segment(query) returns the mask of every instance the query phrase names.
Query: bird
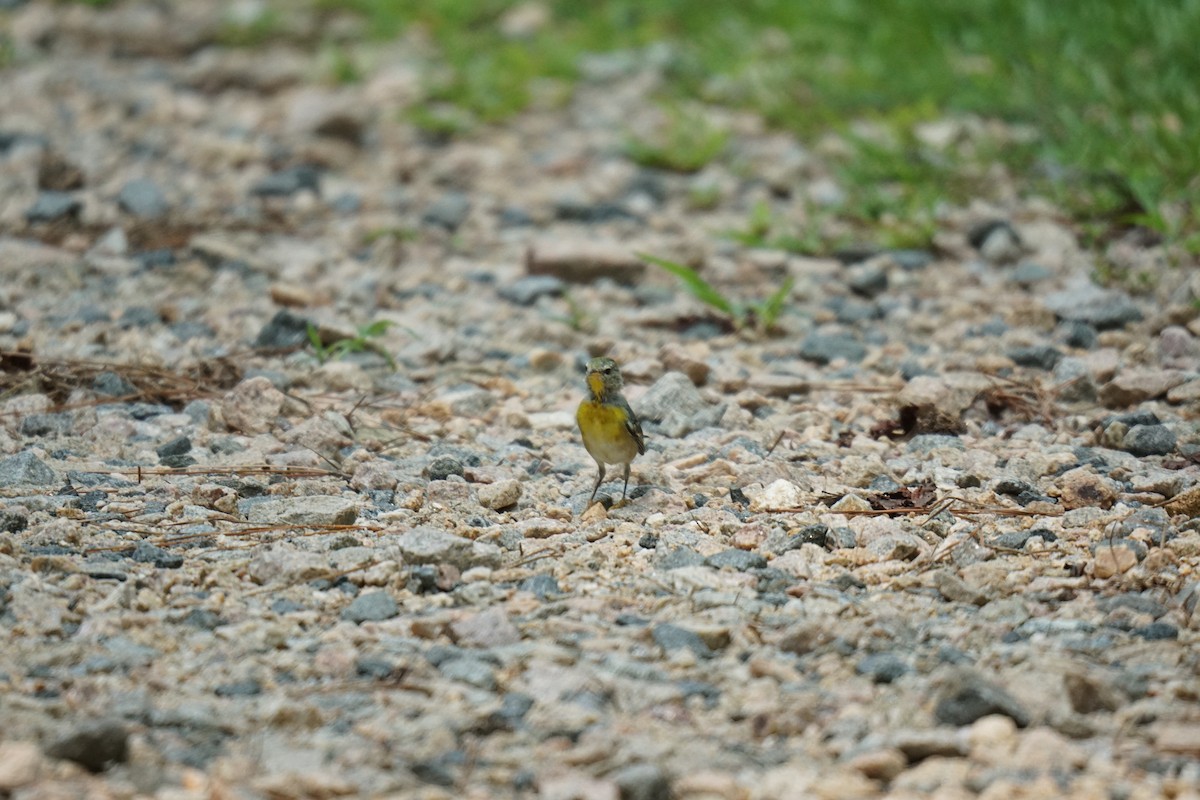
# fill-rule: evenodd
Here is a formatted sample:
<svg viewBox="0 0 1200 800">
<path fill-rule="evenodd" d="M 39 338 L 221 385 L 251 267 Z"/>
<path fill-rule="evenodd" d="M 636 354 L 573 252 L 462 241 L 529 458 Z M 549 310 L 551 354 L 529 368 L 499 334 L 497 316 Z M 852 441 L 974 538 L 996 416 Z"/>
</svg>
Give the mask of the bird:
<svg viewBox="0 0 1200 800">
<path fill-rule="evenodd" d="M 618 364 L 612 358 L 598 357 L 590 360 L 586 368 L 586 381 L 588 393 L 578 407 L 576 420 L 586 449 L 596 462 L 599 472 L 587 506 L 591 506 L 606 475 L 606 465 L 623 465 L 624 483 L 621 502 L 625 501 L 631 470 L 631 463 L 637 456 L 645 453 L 645 438 L 638 418 L 622 394 L 623 380 Z"/>
</svg>

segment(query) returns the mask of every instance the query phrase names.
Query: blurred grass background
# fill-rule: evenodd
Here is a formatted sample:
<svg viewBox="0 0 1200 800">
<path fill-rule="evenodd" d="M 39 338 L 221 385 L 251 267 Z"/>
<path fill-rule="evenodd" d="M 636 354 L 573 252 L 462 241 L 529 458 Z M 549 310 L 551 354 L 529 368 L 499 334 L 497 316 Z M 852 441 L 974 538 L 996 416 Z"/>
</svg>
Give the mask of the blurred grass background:
<svg viewBox="0 0 1200 800">
<path fill-rule="evenodd" d="M 868 224 L 883 218 L 908 220 L 911 237 L 921 238 L 934 204 L 986 197 L 996 183 L 996 164 L 1019 193 L 1045 195 L 1068 212 L 1084 236 L 1100 244 L 1136 225 L 1195 255 L 1200 247 L 1200 0 L 703 0 L 540 0 L 534 4 L 508 0 L 303 0 L 320 15 L 355 15 L 364 45 L 421 30 L 436 46 L 438 62 L 410 119 L 431 132 L 450 137 L 502 122 L 527 108 L 548 84 L 567 90 L 580 75 L 582 60 L 597 53 L 656 53 L 666 76 L 660 100 L 667 109 L 694 102 L 749 109 L 811 146 L 827 133 L 842 136 L 851 147 L 836 166 L 849 199 L 839 213 Z M 696 170 L 722 151 L 721 131 L 695 131 L 695 120 L 684 119 L 679 139 L 629 153 L 649 166 Z M 965 115 L 1007 123 L 937 147 L 918 136 L 920 125 Z M 250 24 L 228 31 L 229 44 L 254 45 L 270 37 L 274 24 L 294 5 L 266 0 L 267 12 Z M 332 41 L 334 80 L 353 81 L 363 77 L 356 41 Z M 518 6 L 533 7 L 543 21 L 516 35 L 500 23 Z M 890 135 L 861 137 L 863 120 Z"/>
</svg>

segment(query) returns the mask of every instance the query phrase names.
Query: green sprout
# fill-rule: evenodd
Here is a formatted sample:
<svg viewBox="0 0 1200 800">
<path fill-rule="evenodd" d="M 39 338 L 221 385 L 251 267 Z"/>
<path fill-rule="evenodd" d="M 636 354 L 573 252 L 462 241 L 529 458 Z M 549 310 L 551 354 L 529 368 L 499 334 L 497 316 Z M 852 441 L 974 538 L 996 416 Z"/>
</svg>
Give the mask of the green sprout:
<svg viewBox="0 0 1200 800">
<path fill-rule="evenodd" d="M 392 356 L 378 343 L 372 340 L 385 334 L 395 323 L 388 320 L 379 320 L 358 328 L 355 336 L 342 338 L 326 343 L 319 329 L 310 322 L 307 327 L 307 335 L 319 363 L 323 364 L 329 361 L 342 358 L 351 353 L 365 352 L 370 351 L 382 357 L 392 370 L 396 369 L 396 364 Z"/>
<path fill-rule="evenodd" d="M 773 328 L 783 310 L 795 282 L 790 276 L 773 292 L 763 300 L 739 301 L 728 297 L 702 278 L 694 269 L 679 263 L 647 254 L 636 254 L 642 260 L 659 267 L 678 278 L 691 295 L 721 313 L 739 330 L 752 325 L 761 333 L 766 333 Z"/>
</svg>

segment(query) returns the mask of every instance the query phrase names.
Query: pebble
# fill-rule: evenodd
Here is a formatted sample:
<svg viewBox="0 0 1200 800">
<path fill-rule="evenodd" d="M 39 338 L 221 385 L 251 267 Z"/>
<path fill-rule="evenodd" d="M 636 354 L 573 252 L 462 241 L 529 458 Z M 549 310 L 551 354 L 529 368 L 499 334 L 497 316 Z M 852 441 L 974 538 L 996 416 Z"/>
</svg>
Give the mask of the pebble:
<svg viewBox="0 0 1200 800">
<path fill-rule="evenodd" d="M 164 215 L 170 210 L 170 206 L 160 187 L 153 181 L 146 179 L 135 179 L 125 183 L 119 192 L 117 198 L 118 204 L 122 210 L 136 217 L 147 219 L 160 217 Z"/>
<path fill-rule="evenodd" d="M 636 282 L 646 270 L 645 265 L 625 246 L 619 243 L 598 240 L 546 239 L 535 242 L 528 250 L 525 262 L 527 272 L 531 275 L 549 275 L 571 283 L 590 283 L 602 278 L 607 278 L 626 285 Z"/>
<path fill-rule="evenodd" d="M 399 607 L 394 598 L 387 591 L 372 591 L 359 594 L 342 613 L 342 618 L 355 623 L 389 620 L 398 615 L 400 611 Z"/>
<path fill-rule="evenodd" d="M 65 192 L 45 191 L 39 194 L 35 202 L 25 213 L 26 221 L 32 224 L 48 222 L 53 222 L 60 219 L 77 219 L 83 210 L 83 201 L 71 194 Z"/>
<path fill-rule="evenodd" d="M 419 527 L 396 536 L 394 542 L 407 564 L 450 564 L 464 571 L 475 566 L 499 567 L 501 561 L 500 548 L 485 542 L 478 542 L 437 529 L 426 527 Z"/>
<path fill-rule="evenodd" d="M 633 405 L 635 411 L 643 422 L 657 423 L 657 427 L 664 435 L 674 438 L 680 438 L 694 431 L 717 424 L 726 409 L 724 404 L 710 405 L 703 399 L 696 387 L 685 374 L 677 372 L 668 372 L 655 382 Z"/>
<path fill-rule="evenodd" d="M 839 334 L 819 335 L 815 334 L 809 336 L 801 343 L 799 355 L 806 360 L 823 365 L 840 360 L 844 360 L 851 363 L 857 363 L 863 360 L 867 353 L 867 347 L 850 334 Z"/>
<path fill-rule="evenodd" d="M 305 191 L 310 191 L 315 194 L 320 194 L 321 173 L 318 169 L 309 165 L 300 165 L 272 173 L 255 183 L 250 190 L 251 195 L 262 197 L 286 197 Z"/>
<path fill-rule="evenodd" d="M 661 623 L 654 626 L 651 630 L 651 635 L 654 643 L 668 653 L 681 649 L 689 651 L 699 658 L 711 658 L 714 654 L 710 648 L 697 633 L 670 623 Z"/>
<path fill-rule="evenodd" d="M 559 297 L 564 293 L 566 286 L 563 280 L 551 275 L 529 275 L 521 278 L 508 285 L 500 287 L 497 291 L 500 297 L 519 306 L 526 307 L 533 306 L 541 297 Z"/>
<path fill-rule="evenodd" d="M 671 800 L 672 796 L 670 779 L 661 766 L 647 763 L 636 763 L 618 769 L 609 777 L 617 786 L 621 800 Z"/>
<path fill-rule="evenodd" d="M 263 525 L 320 526 L 337 525 L 353 525 L 358 516 L 358 503 L 353 496 L 331 496 L 312 495 L 299 497 L 285 497 L 266 499 L 246 505 L 243 513 L 248 522 Z"/>
<path fill-rule="evenodd" d="M 479 502 L 483 507 L 496 510 L 501 510 L 515 506 L 521 497 L 522 489 L 520 482 L 512 479 L 504 479 L 491 484 L 486 484 L 480 487 L 477 493 Z"/>
<path fill-rule="evenodd" d="M 55 472 L 32 452 L 24 451 L 15 455 L 0 460 L 0 486 L 7 487 L 30 486 L 48 486 L 57 484 L 59 480 Z"/>
<path fill-rule="evenodd" d="M 462 192 L 452 191 L 444 194 L 435 201 L 424 213 L 422 220 L 427 224 L 443 228 L 448 231 L 456 231 L 467 218 L 471 208 L 471 201 L 468 195 Z"/>
<path fill-rule="evenodd" d="M 0 742 L 0 792 L 10 793 L 35 783 L 43 770 L 43 756 L 37 745 L 31 742 L 10 740 L 5 742 Z"/>
<path fill-rule="evenodd" d="M 1180 384 L 1185 380 L 1183 373 L 1173 370 L 1141 370 L 1127 369 L 1120 372 L 1109 382 L 1100 387 L 1099 398 L 1104 405 L 1113 408 L 1122 408 L 1136 405 L 1145 401 L 1165 396 L 1170 389 Z"/>
<path fill-rule="evenodd" d="M 1120 449 L 1139 457 L 1167 455 L 1176 449 L 1177 441 L 1175 434 L 1165 425 L 1157 424 L 1155 425 L 1133 425 L 1123 436 L 1120 443 Z"/>
<path fill-rule="evenodd" d="M 222 398 L 220 407 L 225 424 L 232 430 L 247 434 L 266 433 L 274 427 L 283 407 L 286 398 L 266 377 L 258 376 L 242 381 Z"/>
<path fill-rule="evenodd" d="M 1086 284 L 1047 295 L 1044 299 L 1045 306 L 1060 319 L 1067 322 L 1084 323 L 1099 331 L 1120 329 L 1143 318 L 1142 311 L 1124 292 L 1103 290 L 1091 284 Z"/>
<path fill-rule="evenodd" d="M 51 757 L 75 762 L 89 771 L 95 773 L 101 772 L 114 765 L 125 763 L 129 757 L 129 733 L 125 726 L 117 722 L 82 723 L 70 733 L 52 742 L 46 749 L 46 754 Z"/>
<path fill-rule="evenodd" d="M 934 716 L 938 723 L 959 726 L 968 725 L 983 717 L 993 714 L 1001 714 L 1010 718 L 1022 729 L 1031 723 L 1031 716 L 1007 691 L 968 670 L 960 670 L 949 678 L 940 693 L 934 711 Z"/>
<path fill-rule="evenodd" d="M 521 639 L 520 633 L 503 610 L 495 607 L 479 613 L 469 615 L 451 622 L 449 629 L 452 640 L 461 647 L 486 648 L 498 647 L 518 643 Z"/>
<path fill-rule="evenodd" d="M 306 318 L 296 315 L 285 309 L 281 309 L 272 318 L 258 333 L 254 342 L 255 347 L 267 349 L 287 349 L 309 345 L 309 328 L 312 323 Z"/>
</svg>

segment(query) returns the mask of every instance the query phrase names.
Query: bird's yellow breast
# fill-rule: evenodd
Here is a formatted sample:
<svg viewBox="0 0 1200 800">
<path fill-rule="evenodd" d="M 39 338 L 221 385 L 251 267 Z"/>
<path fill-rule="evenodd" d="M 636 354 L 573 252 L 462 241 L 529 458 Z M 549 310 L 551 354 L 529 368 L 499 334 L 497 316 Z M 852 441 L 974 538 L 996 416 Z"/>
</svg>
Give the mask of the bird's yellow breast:
<svg viewBox="0 0 1200 800">
<path fill-rule="evenodd" d="M 632 461 L 638 453 L 637 442 L 627 427 L 628 416 L 624 410 L 618 406 L 603 404 L 593 400 L 583 400 L 577 411 L 577 423 L 581 432 L 585 448 L 597 460 L 609 464 L 626 464 Z"/>
</svg>

